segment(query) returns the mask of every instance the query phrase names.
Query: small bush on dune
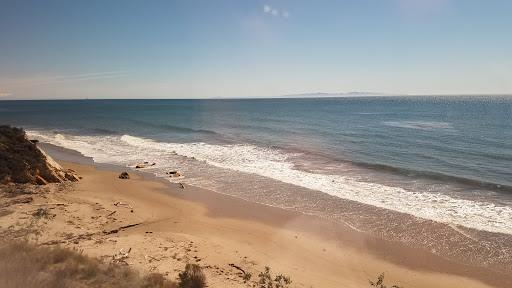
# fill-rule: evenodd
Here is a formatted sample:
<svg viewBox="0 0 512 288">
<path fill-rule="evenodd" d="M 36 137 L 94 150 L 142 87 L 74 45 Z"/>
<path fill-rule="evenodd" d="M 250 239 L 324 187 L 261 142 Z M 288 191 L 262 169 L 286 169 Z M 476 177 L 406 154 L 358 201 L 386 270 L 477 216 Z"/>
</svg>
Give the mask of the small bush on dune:
<svg viewBox="0 0 512 288">
<path fill-rule="evenodd" d="M 38 219 L 42 219 L 42 218 L 46 219 L 50 219 L 56 215 L 51 214 L 47 208 L 39 208 L 31 215 Z"/>
<path fill-rule="evenodd" d="M 244 281 L 245 282 L 249 281 L 251 279 L 252 275 L 250 272 L 245 272 L 244 274 L 243 272 L 242 278 Z"/>
<path fill-rule="evenodd" d="M 259 276 L 259 280 L 258 283 L 260 288 L 271 288 L 273 287 L 272 278 L 270 271 L 270 267 L 266 266 L 264 272 L 262 272 L 257 276 Z"/>
<path fill-rule="evenodd" d="M 180 280 L 178 286 L 180 288 L 201 288 L 206 287 L 206 279 L 204 274 L 200 266 L 196 264 L 187 264 L 184 271 L 179 274 L 179 278 Z"/>
<path fill-rule="evenodd" d="M 378 276 L 377 281 L 374 282 L 370 280 L 369 281 L 371 287 L 382 288 L 387 288 L 387 287 L 384 283 L 384 273 L 383 273 Z M 400 286 L 394 285 L 389 288 L 401 288 Z"/>
<path fill-rule="evenodd" d="M 270 267 L 266 266 L 264 272 L 259 273 L 259 279 L 258 284 L 260 288 L 282 288 L 289 287 L 289 286 L 292 282 L 290 278 L 290 277 L 280 274 L 273 278 L 271 272 Z"/>
<path fill-rule="evenodd" d="M 291 281 L 290 277 L 280 274 L 276 276 L 274 280 L 276 288 L 287 287 L 291 284 L 292 281 Z"/>
</svg>

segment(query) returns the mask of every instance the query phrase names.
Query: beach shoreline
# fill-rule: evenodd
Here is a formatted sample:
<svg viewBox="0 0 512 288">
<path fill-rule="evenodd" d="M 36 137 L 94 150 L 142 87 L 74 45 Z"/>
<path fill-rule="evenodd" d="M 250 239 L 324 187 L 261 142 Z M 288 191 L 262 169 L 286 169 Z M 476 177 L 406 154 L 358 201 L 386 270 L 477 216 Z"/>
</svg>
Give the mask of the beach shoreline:
<svg viewBox="0 0 512 288">
<path fill-rule="evenodd" d="M 380 239 L 328 220 L 251 202 L 187 185 L 184 190 L 172 183 L 135 171 L 129 171 L 132 179 L 122 180 L 116 177 L 123 168 L 93 164 L 91 160 L 65 149 L 50 149 L 44 148 L 64 166 L 78 171 L 85 178 L 78 183 L 73 196 L 112 208 L 118 196 L 128 203 L 133 203 L 134 213 L 128 213 L 122 222 L 133 221 L 144 223 L 144 229 L 140 226 L 118 233 L 123 240 L 110 243 L 107 248 L 99 248 L 94 245 L 80 242 L 76 244 L 87 253 L 99 257 L 105 256 L 106 249 L 113 251 L 126 241 L 139 244 L 131 249 L 157 249 L 150 254 L 164 253 L 149 243 L 147 238 L 162 240 L 178 236 L 193 240 L 201 264 L 210 267 L 224 267 L 219 269 L 230 270 L 228 264 L 235 264 L 256 274 L 268 265 L 277 272 L 290 275 L 298 287 L 340 287 L 367 287 L 368 279 L 375 279 L 378 274 L 385 272 L 387 281 L 407 287 L 507 287 L 512 283 L 510 277 L 499 272 L 461 264 L 445 259 L 420 248 L 407 247 L 397 243 Z M 174 277 L 170 268 L 174 263 L 160 263 L 153 268 L 149 267 L 146 255 L 134 258 L 132 265 L 142 270 L 155 269 Z M 208 279 L 219 279 L 218 269 L 207 270 Z M 223 279 L 231 286 L 246 285 L 239 281 Z M 233 275 L 224 278 L 239 279 L 233 270 Z M 188 256 L 180 260 L 197 261 Z M 209 285 L 216 288 L 221 282 Z"/>
</svg>

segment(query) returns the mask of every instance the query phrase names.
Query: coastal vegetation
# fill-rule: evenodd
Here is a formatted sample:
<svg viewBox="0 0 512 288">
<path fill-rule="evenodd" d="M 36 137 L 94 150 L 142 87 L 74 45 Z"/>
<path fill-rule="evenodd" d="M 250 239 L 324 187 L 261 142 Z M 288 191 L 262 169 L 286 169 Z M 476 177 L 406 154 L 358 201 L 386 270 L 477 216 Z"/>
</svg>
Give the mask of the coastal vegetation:
<svg viewBox="0 0 512 288">
<path fill-rule="evenodd" d="M 290 278 L 290 277 L 280 274 L 274 277 L 272 275 L 270 267 L 266 266 L 264 269 L 264 271 L 259 274 L 259 278 L 258 285 L 259 283 L 259 288 L 284 288 L 289 287 L 289 286 L 292 282 Z"/>
<path fill-rule="evenodd" d="M 134 288 L 163 288 L 180 287 L 187 288 L 204 286 L 188 286 L 168 280 L 162 274 L 156 273 L 141 275 L 127 266 L 113 263 L 106 264 L 94 258 L 89 257 L 77 251 L 56 246 L 54 247 L 37 246 L 24 242 L 0 243 L 0 287 L 9 288 L 34 287 L 47 288 L 75 287 Z"/>
<path fill-rule="evenodd" d="M 199 288 L 206 287 L 206 278 L 200 266 L 196 264 L 186 264 L 184 271 L 179 274 L 179 278 L 180 280 L 178 286 L 180 288 Z"/>
<path fill-rule="evenodd" d="M 48 288 L 73 287 L 138 288 L 201 288 L 206 287 L 206 278 L 200 266 L 196 264 L 187 264 L 184 270 L 180 273 L 178 282 L 168 280 L 162 273 L 152 273 L 141 275 L 126 265 L 111 263 L 104 263 L 97 259 L 89 257 L 76 250 L 59 247 L 38 246 L 22 241 L 0 243 L 0 286 L 7 288 L 34 287 Z M 292 280 L 287 276 L 280 274 L 273 278 L 271 268 L 267 266 L 258 276 L 257 288 L 283 288 L 290 287 Z M 387 286 L 384 282 L 384 272 L 374 281 L 369 281 L 370 287 L 381 288 L 403 288 L 397 285 Z"/>
<path fill-rule="evenodd" d="M 381 273 L 377 278 L 377 280 L 375 281 L 369 280 L 370 286 L 370 287 L 383 288 L 388 288 L 384 283 L 384 273 Z M 388 287 L 390 288 L 403 288 L 403 287 L 395 285 L 393 285 Z"/>
</svg>

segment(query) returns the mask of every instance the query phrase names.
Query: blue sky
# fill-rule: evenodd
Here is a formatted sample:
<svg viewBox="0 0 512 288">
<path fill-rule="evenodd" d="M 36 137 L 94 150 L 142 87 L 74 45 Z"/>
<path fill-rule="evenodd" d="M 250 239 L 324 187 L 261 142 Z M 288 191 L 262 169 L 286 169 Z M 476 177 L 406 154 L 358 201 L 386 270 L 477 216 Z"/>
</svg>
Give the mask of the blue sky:
<svg viewBox="0 0 512 288">
<path fill-rule="evenodd" d="M 0 97 L 20 99 L 67 98 L 187 98 L 276 96 L 296 93 L 370 91 L 391 94 L 489 94 L 512 93 L 512 1 L 450 0 L 273 1 L 28 1 L 0 0 Z"/>
</svg>

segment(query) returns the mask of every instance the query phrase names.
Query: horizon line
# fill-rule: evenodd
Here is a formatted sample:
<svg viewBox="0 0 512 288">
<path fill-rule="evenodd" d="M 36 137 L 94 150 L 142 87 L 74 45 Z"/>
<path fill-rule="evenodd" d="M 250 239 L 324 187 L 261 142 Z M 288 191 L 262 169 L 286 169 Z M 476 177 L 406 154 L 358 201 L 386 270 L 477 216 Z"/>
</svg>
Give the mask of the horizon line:
<svg viewBox="0 0 512 288">
<path fill-rule="evenodd" d="M 211 97 L 189 98 L 88 98 L 90 97 L 82 98 L 28 98 L 14 99 L 9 97 L 3 98 L 0 97 L 0 101 L 63 101 L 114 100 L 247 100 L 270 99 L 324 99 L 333 98 L 376 98 L 409 97 L 473 97 L 477 96 L 484 97 L 494 97 L 498 96 L 505 97 L 512 97 L 512 93 L 491 93 L 485 94 L 481 93 L 473 94 L 372 94 L 349 94 L 354 92 L 342 93 L 331 93 L 318 92 L 314 93 L 289 94 L 276 96 L 261 96 L 239 97 Z M 314 95 L 324 94 L 330 96 L 314 96 Z"/>
</svg>

